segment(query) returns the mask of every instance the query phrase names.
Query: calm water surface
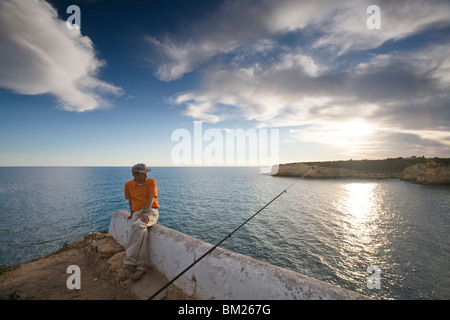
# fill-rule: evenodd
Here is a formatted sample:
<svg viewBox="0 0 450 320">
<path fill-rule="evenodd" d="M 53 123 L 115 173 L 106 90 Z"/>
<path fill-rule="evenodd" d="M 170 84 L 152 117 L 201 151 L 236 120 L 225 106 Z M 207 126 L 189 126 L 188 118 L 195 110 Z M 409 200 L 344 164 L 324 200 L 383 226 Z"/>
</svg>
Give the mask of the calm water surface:
<svg viewBox="0 0 450 320">
<path fill-rule="evenodd" d="M 423 186 L 397 180 L 327 180 L 305 179 L 300 181 L 225 242 L 222 247 L 376 298 L 389 299 L 450 299 L 450 186 Z M 0 265 L 22 263 L 58 249 L 65 243 L 75 241 L 88 232 L 107 230 L 112 213 L 119 209 L 128 210 L 128 204 L 123 195 L 123 184 L 132 178 L 130 168 L 40 167 L 36 168 L 0 168 Z M 217 168 L 155 167 L 149 175 L 158 182 L 160 209 L 160 224 L 215 244 L 292 183 L 296 178 L 259 175 L 259 168 Z M 367 268 L 374 265 L 379 266 L 381 289 L 367 289 Z"/>
</svg>

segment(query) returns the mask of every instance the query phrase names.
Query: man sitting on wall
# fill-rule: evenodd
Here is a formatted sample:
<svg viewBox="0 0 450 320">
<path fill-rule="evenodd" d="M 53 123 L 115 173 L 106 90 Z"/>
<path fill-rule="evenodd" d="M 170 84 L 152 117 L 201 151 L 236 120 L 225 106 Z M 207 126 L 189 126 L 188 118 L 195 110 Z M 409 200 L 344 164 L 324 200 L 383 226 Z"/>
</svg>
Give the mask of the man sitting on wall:
<svg viewBox="0 0 450 320">
<path fill-rule="evenodd" d="M 148 257 L 148 232 L 147 228 L 153 225 L 157 222 L 159 215 L 159 207 L 156 181 L 147 177 L 147 174 L 152 170 L 142 163 L 132 166 L 132 172 L 134 179 L 126 182 L 124 187 L 125 197 L 129 202 L 131 215 L 127 218 L 132 220 L 132 225 L 131 230 L 126 247 L 126 259 L 124 262 L 124 266 L 118 277 L 120 281 L 124 281 L 128 279 L 134 280 L 138 280 L 145 274 L 146 264 Z"/>
</svg>

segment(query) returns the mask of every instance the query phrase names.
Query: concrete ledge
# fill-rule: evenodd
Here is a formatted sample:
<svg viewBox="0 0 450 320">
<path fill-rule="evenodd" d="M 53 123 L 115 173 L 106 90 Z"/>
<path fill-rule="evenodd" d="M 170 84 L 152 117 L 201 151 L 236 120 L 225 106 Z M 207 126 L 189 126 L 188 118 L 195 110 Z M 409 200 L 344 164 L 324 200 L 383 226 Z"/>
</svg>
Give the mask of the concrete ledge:
<svg viewBox="0 0 450 320">
<path fill-rule="evenodd" d="M 197 299 L 258 300 L 285 299 L 368 299 L 365 296 L 300 274 L 286 269 L 282 268 L 221 248 L 217 248 L 173 283 L 186 294 Z M 213 246 L 211 244 L 157 224 L 150 228 L 149 245 L 149 264 L 165 275 L 168 279 L 172 279 Z M 110 223 L 109 232 L 121 245 L 126 245 L 131 227 L 130 220 L 126 220 L 129 213 L 123 210 L 119 210 L 114 213 Z"/>
</svg>

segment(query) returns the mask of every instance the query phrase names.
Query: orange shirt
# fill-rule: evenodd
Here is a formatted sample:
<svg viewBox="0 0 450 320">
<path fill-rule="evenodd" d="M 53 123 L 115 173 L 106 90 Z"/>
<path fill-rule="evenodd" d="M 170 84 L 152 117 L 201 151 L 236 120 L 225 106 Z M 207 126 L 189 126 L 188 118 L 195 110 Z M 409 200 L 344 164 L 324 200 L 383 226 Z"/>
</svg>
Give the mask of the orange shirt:
<svg viewBox="0 0 450 320">
<path fill-rule="evenodd" d="M 157 188 L 156 181 L 148 177 L 145 182 L 141 185 L 137 184 L 134 179 L 126 182 L 124 187 L 125 195 L 125 199 L 132 200 L 132 207 L 131 209 L 133 212 L 139 210 L 144 209 L 149 199 L 153 196 L 154 198 L 152 206 L 154 208 L 159 208 L 159 204 L 157 200 L 158 195 L 157 192 Z"/>
</svg>

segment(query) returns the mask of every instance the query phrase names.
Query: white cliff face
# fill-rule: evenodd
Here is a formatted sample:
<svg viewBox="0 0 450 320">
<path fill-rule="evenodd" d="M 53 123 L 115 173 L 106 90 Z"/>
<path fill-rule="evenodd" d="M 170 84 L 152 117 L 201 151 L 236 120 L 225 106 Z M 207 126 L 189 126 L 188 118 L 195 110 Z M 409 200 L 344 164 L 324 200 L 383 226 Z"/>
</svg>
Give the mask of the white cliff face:
<svg viewBox="0 0 450 320">
<path fill-rule="evenodd" d="M 312 166 L 300 163 L 290 163 L 286 164 L 279 164 L 277 172 L 273 175 L 288 176 L 302 176 L 307 173 L 311 170 Z"/>
<path fill-rule="evenodd" d="M 420 163 L 407 168 L 403 172 L 403 179 L 414 182 L 426 184 L 446 184 L 450 183 L 450 167 L 443 165 L 431 163 Z"/>
<path fill-rule="evenodd" d="M 308 173 L 305 177 L 314 178 L 374 178 L 378 179 L 387 178 L 401 178 L 403 173 L 381 173 L 383 172 L 374 173 L 358 170 L 342 168 L 336 168 L 328 167 L 317 165 L 308 165 L 300 163 L 293 163 L 289 164 L 281 164 L 276 174 L 280 176 L 302 176 Z"/>
</svg>

